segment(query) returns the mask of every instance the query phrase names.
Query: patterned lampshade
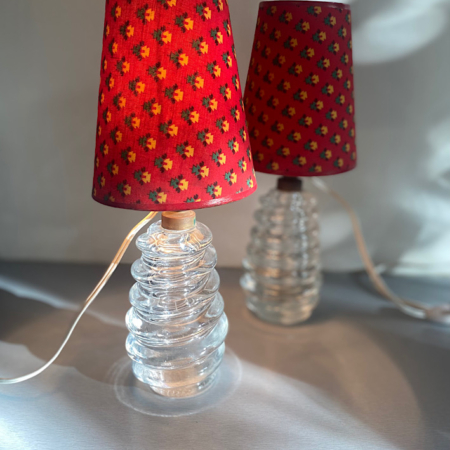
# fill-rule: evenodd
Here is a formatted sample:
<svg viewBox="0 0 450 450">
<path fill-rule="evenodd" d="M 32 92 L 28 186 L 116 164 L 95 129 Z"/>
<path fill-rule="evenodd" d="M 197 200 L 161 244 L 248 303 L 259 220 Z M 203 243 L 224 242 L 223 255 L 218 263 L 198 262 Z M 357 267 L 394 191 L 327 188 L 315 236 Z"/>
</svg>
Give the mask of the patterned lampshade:
<svg viewBox="0 0 450 450">
<path fill-rule="evenodd" d="M 115 207 L 142 210 L 180 210 L 204 208 L 239 200 L 254 192 L 256 186 L 228 8 L 226 0 L 107 0 L 101 69 L 93 197 L 98 202 Z"/>
<path fill-rule="evenodd" d="M 303 176 L 332 175 L 352 170 L 356 165 L 351 27 L 350 6 L 338 3 L 303 1 L 268 1 L 260 4 L 255 37 L 245 95 L 245 102 L 255 167 L 257 171 L 287 176 Z"/>
</svg>

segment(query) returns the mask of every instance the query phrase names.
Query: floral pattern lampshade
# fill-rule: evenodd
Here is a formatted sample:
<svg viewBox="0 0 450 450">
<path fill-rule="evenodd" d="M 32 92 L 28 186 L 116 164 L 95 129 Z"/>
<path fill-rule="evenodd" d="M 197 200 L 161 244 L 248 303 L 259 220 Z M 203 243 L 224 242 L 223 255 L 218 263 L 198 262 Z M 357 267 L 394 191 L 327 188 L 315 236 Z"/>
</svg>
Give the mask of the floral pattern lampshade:
<svg viewBox="0 0 450 450">
<path fill-rule="evenodd" d="M 93 198 L 100 203 L 116 207 L 143 210 L 181 210 L 203 208 L 239 200 L 251 194 L 256 188 L 249 137 L 247 129 L 229 13 L 226 0 L 107 0 L 106 5 L 98 112 Z"/>
<path fill-rule="evenodd" d="M 260 4 L 257 25 L 245 94 L 245 102 L 256 171 L 289 176 L 305 176 L 332 175 L 352 170 L 356 164 L 351 26 L 350 6 L 338 3 L 302 1 L 269 1 Z"/>
</svg>

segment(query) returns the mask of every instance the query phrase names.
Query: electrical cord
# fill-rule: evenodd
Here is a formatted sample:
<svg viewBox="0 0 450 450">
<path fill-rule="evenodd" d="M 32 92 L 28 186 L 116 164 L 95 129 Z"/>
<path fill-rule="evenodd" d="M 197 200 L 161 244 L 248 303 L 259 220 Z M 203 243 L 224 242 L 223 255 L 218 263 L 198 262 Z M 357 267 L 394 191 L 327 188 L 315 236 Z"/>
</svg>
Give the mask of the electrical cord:
<svg viewBox="0 0 450 450">
<path fill-rule="evenodd" d="M 401 311 L 410 316 L 450 326 L 450 304 L 446 304 L 437 306 L 428 306 L 421 303 L 400 297 L 390 290 L 378 272 L 369 254 L 358 216 L 351 206 L 345 199 L 332 189 L 320 178 L 313 178 L 312 182 L 318 189 L 334 198 L 346 211 L 350 217 L 357 246 L 366 271 L 370 279 L 378 292 L 384 297 L 396 305 Z"/>
<path fill-rule="evenodd" d="M 19 383 L 33 378 L 45 371 L 59 356 L 65 347 L 80 320 L 88 308 L 92 304 L 104 287 L 114 272 L 137 233 L 157 215 L 157 212 L 151 212 L 140 222 L 132 229 L 125 239 L 107 270 L 95 288 L 86 300 L 83 307 L 72 324 L 63 342 L 55 354 L 44 366 L 33 372 L 16 378 L 0 378 L 0 385 L 13 384 Z"/>
</svg>

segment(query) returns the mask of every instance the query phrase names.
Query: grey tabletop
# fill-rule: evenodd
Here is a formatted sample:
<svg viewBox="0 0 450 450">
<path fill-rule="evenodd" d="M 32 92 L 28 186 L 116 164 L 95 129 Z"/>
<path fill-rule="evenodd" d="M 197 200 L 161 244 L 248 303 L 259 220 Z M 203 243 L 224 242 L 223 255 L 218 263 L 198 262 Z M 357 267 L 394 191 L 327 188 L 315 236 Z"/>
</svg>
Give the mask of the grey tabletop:
<svg viewBox="0 0 450 450">
<path fill-rule="evenodd" d="M 216 384 L 202 396 L 191 399 L 173 400 L 158 397 L 133 378 L 124 343 L 127 333 L 123 318 L 128 308 L 128 291 L 133 283 L 127 265 L 121 266 L 80 324 L 68 346 L 55 365 L 39 377 L 19 385 L 0 386 L 0 449 L 152 449 L 163 450 L 184 449 L 369 449 L 450 449 L 450 329 L 405 317 L 373 292 L 363 275 L 326 275 L 320 304 L 311 320 L 301 326 L 281 328 L 260 322 L 247 311 L 239 284 L 240 270 L 219 269 L 230 327 L 226 353 Z M 0 376 L 16 376 L 35 370 L 52 356 L 80 305 L 103 273 L 103 266 L 1 262 L 0 267 Z M 398 293 L 435 302 L 449 301 L 450 280 L 388 278 L 388 282 Z"/>
</svg>

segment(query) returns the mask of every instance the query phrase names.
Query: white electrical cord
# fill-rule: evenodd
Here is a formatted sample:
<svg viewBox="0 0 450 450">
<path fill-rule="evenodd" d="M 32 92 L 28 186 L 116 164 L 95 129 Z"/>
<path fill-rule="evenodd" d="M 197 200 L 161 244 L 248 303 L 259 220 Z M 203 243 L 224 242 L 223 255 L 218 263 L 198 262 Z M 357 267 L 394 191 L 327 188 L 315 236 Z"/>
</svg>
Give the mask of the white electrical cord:
<svg viewBox="0 0 450 450">
<path fill-rule="evenodd" d="M 15 378 L 0 378 L 0 385 L 13 384 L 19 383 L 35 377 L 43 372 L 57 359 L 69 340 L 78 323 L 86 311 L 97 297 L 114 272 L 122 259 L 124 254 L 138 232 L 156 216 L 157 212 L 151 212 L 131 230 L 122 244 L 109 267 L 95 288 L 86 300 L 83 307 L 71 326 L 63 342 L 53 357 L 43 366 L 34 372 Z"/>
<path fill-rule="evenodd" d="M 321 178 L 313 178 L 312 182 L 318 189 L 332 197 L 342 205 L 347 212 L 351 220 L 355 238 L 360 255 L 370 279 L 379 293 L 384 297 L 392 302 L 402 311 L 406 314 L 419 319 L 424 319 L 450 326 L 450 304 L 446 304 L 437 306 L 428 306 L 415 301 L 401 298 L 391 291 L 379 274 L 369 254 L 365 240 L 363 236 L 359 218 L 348 202 L 336 192 L 329 187 Z"/>
</svg>

